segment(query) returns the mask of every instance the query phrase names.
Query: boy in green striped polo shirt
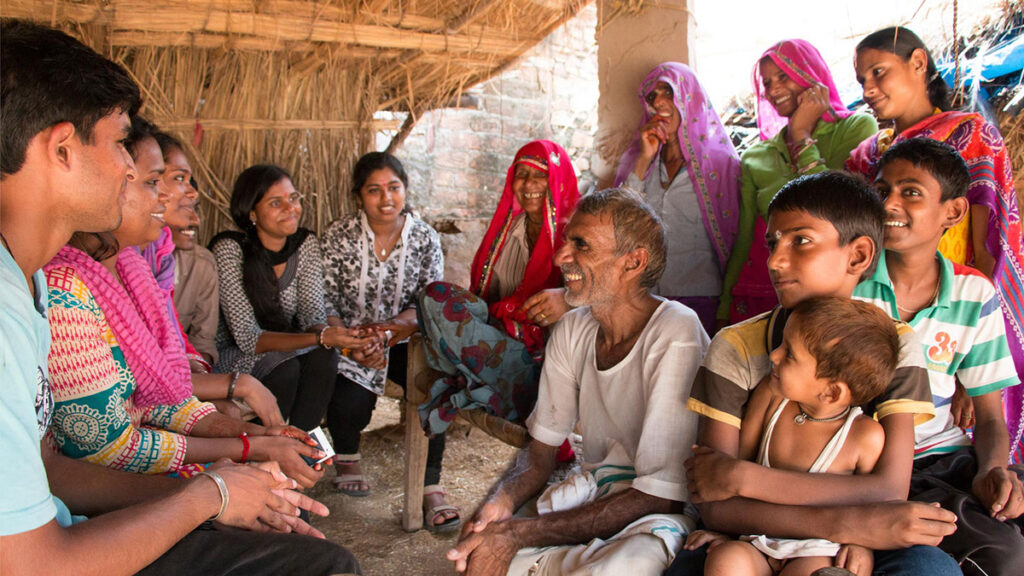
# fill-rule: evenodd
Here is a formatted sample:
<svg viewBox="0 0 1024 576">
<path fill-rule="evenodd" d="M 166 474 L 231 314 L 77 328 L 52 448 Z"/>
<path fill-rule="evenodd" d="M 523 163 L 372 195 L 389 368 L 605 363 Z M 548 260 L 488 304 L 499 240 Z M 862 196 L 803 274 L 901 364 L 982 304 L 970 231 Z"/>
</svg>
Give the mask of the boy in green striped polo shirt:
<svg viewBox="0 0 1024 576">
<path fill-rule="evenodd" d="M 1019 383 L 1007 343 L 1001 308 L 991 281 L 976 269 L 952 263 L 936 250 L 943 233 L 966 217 L 969 209 L 966 194 L 970 180 L 967 165 L 952 147 L 932 139 L 914 138 L 896 144 L 881 158 L 877 185 L 886 207 L 884 250 L 873 276 L 856 287 L 853 297 L 876 304 L 894 318 L 908 322 L 920 337 L 937 417 L 915 428 L 915 458 L 910 498 L 938 502 L 958 515 L 957 532 L 945 538 L 939 547 L 956 557 L 966 573 L 1001 574 L 1024 567 L 1024 540 L 1014 522 L 1024 511 L 1024 490 L 1017 473 L 1008 469 L 1009 441 L 1001 403 L 1001 390 Z M 955 423 L 949 407 L 958 380 L 974 402 L 976 417 L 973 440 Z"/>
</svg>

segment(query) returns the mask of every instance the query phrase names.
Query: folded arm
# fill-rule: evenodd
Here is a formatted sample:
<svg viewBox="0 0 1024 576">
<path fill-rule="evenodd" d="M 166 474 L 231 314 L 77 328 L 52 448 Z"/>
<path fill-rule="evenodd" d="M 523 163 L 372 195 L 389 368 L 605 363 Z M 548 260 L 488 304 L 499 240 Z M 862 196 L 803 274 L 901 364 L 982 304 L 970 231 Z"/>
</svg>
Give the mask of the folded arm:
<svg viewBox="0 0 1024 576">
<path fill-rule="evenodd" d="M 201 494 L 194 490 L 184 491 L 162 500 L 111 513 L 67 528 L 61 528 L 54 519 L 34 530 L 0 538 L 0 546 L 5 551 L 0 557 L 0 572 L 6 575 L 37 574 L 129 574 L 137 572 L 157 558 L 207 517 L 217 512 L 219 496 L 213 482 L 206 481 Z"/>
<path fill-rule="evenodd" d="M 935 546 L 956 529 L 956 515 L 933 504 L 903 501 L 854 505 L 817 507 L 782 505 L 738 498 L 700 506 L 702 519 L 712 529 L 733 535 L 765 533 L 769 531 L 774 537 L 791 538 L 824 538 L 841 544 L 855 544 L 874 549 L 895 549 L 918 545 Z"/>
<path fill-rule="evenodd" d="M 647 494 L 632 488 L 578 507 L 533 518 L 515 518 L 506 523 L 506 528 L 515 539 L 520 548 L 530 546 L 544 546 L 585 543 L 595 538 L 609 538 L 637 519 L 649 514 L 678 512 L 681 506 L 672 501 Z"/>
<path fill-rule="evenodd" d="M 133 574 L 152 562 L 203 521 L 218 513 L 222 505 L 220 492 L 212 479 L 200 477 L 190 481 L 178 483 L 179 489 L 161 498 L 116 511 L 64 528 L 52 520 L 40 527 L 16 534 L 0 537 L 0 573 L 7 575 L 38 574 Z M 296 515 L 298 510 L 284 498 L 273 491 L 278 483 L 270 474 L 247 466 L 232 466 L 217 469 L 231 497 L 225 501 L 223 515 L 219 518 L 225 525 L 256 527 L 265 519 L 278 529 L 287 529 L 287 523 L 276 513 Z"/>
<path fill-rule="evenodd" d="M 905 499 L 908 492 L 913 460 L 907 456 L 913 453 L 913 414 L 892 414 L 880 420 L 885 432 L 885 443 L 874 470 L 868 474 L 841 475 L 837 474 L 814 474 L 763 467 L 753 462 L 732 459 L 713 463 L 698 463 L 694 468 L 696 478 L 707 475 L 698 485 L 709 484 L 712 498 L 719 496 L 738 496 L 781 504 L 805 505 L 854 504 Z M 695 456 L 695 460 L 708 459 L 721 459 L 721 455 L 706 454 Z M 698 488 L 695 501 L 707 500 Z M 717 422 L 716 426 L 727 426 Z"/>
<path fill-rule="evenodd" d="M 548 514 L 533 518 L 512 518 L 512 512 L 541 489 L 552 469 L 557 448 L 533 440 L 528 448 L 522 451 L 516 461 L 474 516 L 473 522 L 466 527 L 457 546 L 448 553 L 448 559 L 455 561 L 457 571 L 472 574 L 487 574 L 504 573 L 516 552 L 523 547 L 574 544 L 587 542 L 595 538 L 608 538 L 638 518 L 653 513 L 668 513 L 679 507 L 678 503 L 630 489 L 572 509 Z M 536 462 L 538 466 L 530 466 L 531 461 Z"/>
<path fill-rule="evenodd" d="M 512 559 L 518 550 L 524 547 L 581 544 L 597 538 L 610 538 L 638 518 L 653 513 L 666 513 L 672 511 L 674 502 L 643 493 L 632 488 L 573 509 L 547 514 L 533 518 L 514 518 L 505 522 L 492 523 L 485 531 L 471 534 L 461 540 L 449 558 L 456 561 L 456 569 L 474 575 L 505 574 Z"/>
</svg>

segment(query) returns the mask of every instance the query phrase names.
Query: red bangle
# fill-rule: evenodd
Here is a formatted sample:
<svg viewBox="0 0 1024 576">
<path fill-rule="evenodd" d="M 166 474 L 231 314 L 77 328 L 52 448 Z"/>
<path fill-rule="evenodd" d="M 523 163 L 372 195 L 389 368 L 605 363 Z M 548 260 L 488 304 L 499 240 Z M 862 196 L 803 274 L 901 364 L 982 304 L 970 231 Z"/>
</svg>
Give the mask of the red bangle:
<svg viewBox="0 0 1024 576">
<path fill-rule="evenodd" d="M 247 463 L 250 450 L 250 444 L 247 433 L 242 433 L 237 437 L 242 441 L 243 445 L 242 455 L 239 461 L 241 463 Z"/>
</svg>

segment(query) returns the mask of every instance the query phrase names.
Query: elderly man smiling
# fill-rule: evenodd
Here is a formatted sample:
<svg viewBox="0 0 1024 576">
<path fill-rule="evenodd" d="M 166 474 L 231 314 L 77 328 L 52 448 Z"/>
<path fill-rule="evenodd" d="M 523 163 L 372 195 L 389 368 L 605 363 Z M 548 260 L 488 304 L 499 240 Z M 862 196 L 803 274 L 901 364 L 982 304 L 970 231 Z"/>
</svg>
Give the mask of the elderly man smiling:
<svg viewBox="0 0 1024 576">
<path fill-rule="evenodd" d="M 613 188 L 583 197 L 566 229 L 566 241 L 555 257 L 564 274 L 567 302 L 579 308 L 565 315 L 554 328 L 548 343 L 536 408 L 527 422 L 532 439 L 479 507 L 456 547 L 447 554 L 459 571 L 474 574 L 558 574 L 582 570 L 590 574 L 659 574 L 670 564 L 697 515 L 688 503 L 683 464 L 696 434 L 697 416 L 685 409 L 685 399 L 709 340 L 693 310 L 650 294 L 665 268 L 665 234 L 658 217 L 632 192 Z M 583 436 L 584 471 L 546 490 L 537 500 L 538 516 L 512 515 L 541 491 L 554 468 L 557 449 L 578 424 Z"/>
</svg>

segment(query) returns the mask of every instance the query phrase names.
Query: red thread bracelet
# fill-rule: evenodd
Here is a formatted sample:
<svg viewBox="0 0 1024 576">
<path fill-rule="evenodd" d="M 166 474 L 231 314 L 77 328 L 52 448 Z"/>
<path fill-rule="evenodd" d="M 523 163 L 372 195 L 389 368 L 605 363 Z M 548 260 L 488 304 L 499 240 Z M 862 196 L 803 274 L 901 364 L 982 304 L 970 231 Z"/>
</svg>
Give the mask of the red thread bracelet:
<svg viewBox="0 0 1024 576">
<path fill-rule="evenodd" d="M 250 444 L 247 433 L 242 433 L 237 437 L 242 441 L 243 445 L 242 455 L 239 461 L 241 463 L 247 463 L 250 450 Z"/>
</svg>

